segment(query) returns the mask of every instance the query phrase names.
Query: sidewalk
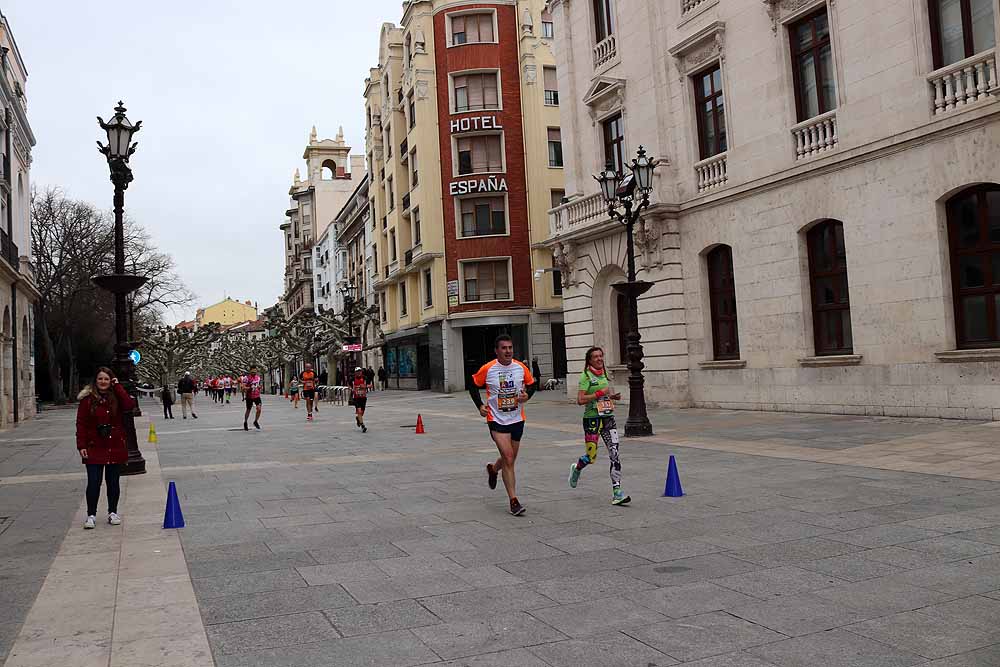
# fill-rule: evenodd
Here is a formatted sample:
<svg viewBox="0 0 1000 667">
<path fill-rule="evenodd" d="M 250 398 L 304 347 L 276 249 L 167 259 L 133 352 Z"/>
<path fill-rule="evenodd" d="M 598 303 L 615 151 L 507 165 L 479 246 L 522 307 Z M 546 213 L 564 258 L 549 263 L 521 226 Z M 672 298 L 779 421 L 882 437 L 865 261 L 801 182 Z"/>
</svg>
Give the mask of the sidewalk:
<svg viewBox="0 0 1000 667">
<path fill-rule="evenodd" d="M 693 667 L 857 667 L 881 665 L 1000 665 L 1000 479 L 994 466 L 1000 431 L 991 425 L 944 421 L 697 410 L 653 411 L 654 438 L 623 440 L 621 462 L 632 507 L 610 507 L 606 454 L 584 472 L 577 490 L 565 484 L 569 465 L 581 452 L 579 408 L 546 391 L 528 405 L 528 426 L 518 465 L 518 494 L 529 510 L 525 517 L 510 517 L 502 490 L 488 491 L 482 467 L 496 452 L 466 395 L 374 392 L 369 400 L 368 435 L 355 430 L 350 408 L 323 404 L 314 423 L 281 398 L 265 397 L 264 431 L 242 431 L 242 406 L 200 402 L 198 422 L 155 418 L 160 444 L 142 446 L 150 473 L 126 480 L 123 529 L 80 530 L 83 473 L 72 447 L 72 420 L 46 421 L 0 436 L 0 507 L 17 497 L 30 513 L 49 507 L 44 536 L 33 536 L 18 511 L 0 525 L 0 597 L 23 585 L 13 615 L 0 619 L 18 639 L 7 665 L 85 664 L 292 667 L 343 665 L 689 665 Z M 161 530 L 165 480 L 176 480 L 188 526 L 180 531 Z M 676 454 L 687 497 L 661 498 L 667 455 Z M 101 611 L 88 626 L 78 604 L 84 598 Z M 94 556 L 115 566 L 113 575 L 93 571 Z M 429 433 L 412 434 L 418 411 Z"/>
</svg>

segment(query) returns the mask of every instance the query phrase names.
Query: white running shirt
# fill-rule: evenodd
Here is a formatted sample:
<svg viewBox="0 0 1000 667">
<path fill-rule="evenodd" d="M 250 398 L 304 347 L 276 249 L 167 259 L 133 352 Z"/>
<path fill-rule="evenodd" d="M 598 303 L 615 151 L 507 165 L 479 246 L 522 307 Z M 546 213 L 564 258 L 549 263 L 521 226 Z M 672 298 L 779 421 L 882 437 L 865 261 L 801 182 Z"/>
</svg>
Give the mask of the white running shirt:
<svg viewBox="0 0 1000 667">
<path fill-rule="evenodd" d="M 487 395 L 487 421 L 506 425 L 526 420 L 524 409 L 518 398 L 527 385 L 533 384 L 535 380 L 527 366 L 516 360 L 505 366 L 495 359 L 482 366 L 472 378 L 477 387 L 485 387 Z"/>
</svg>

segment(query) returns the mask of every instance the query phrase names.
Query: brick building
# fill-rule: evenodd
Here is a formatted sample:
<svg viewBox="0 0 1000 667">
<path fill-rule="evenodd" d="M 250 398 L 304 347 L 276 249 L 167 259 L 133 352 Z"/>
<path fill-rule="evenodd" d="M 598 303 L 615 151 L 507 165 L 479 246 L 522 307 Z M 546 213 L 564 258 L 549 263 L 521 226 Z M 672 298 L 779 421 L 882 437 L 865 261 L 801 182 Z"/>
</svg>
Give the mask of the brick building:
<svg viewBox="0 0 1000 667">
<path fill-rule="evenodd" d="M 541 245 L 547 235 L 547 210 L 563 196 L 562 157 L 552 40 L 541 32 L 544 1 L 448 2 L 441 0 L 413 0 L 405 4 L 400 27 L 385 23 L 381 31 L 379 61 L 366 82 L 367 150 L 371 176 L 371 276 L 385 336 L 385 365 L 393 387 L 462 391 L 470 374 L 492 355 L 495 335 L 510 332 L 518 358 L 538 360 L 543 377 L 565 374 L 560 277 L 553 269 L 550 250 Z"/>
</svg>

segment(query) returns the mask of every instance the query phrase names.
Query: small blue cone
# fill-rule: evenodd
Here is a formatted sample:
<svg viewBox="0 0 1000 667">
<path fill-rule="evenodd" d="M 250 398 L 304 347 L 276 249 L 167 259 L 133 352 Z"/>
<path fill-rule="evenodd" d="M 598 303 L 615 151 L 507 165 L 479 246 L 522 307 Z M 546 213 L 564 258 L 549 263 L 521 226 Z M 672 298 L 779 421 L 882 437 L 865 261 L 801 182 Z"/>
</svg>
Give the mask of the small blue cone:
<svg viewBox="0 0 1000 667">
<path fill-rule="evenodd" d="M 164 529 L 183 528 L 185 524 L 176 489 L 175 482 L 171 481 L 169 485 L 163 527 Z"/>
<path fill-rule="evenodd" d="M 684 495 L 679 477 L 678 471 L 674 455 L 670 455 L 668 469 L 664 493 L 664 497 L 680 497 Z"/>
</svg>

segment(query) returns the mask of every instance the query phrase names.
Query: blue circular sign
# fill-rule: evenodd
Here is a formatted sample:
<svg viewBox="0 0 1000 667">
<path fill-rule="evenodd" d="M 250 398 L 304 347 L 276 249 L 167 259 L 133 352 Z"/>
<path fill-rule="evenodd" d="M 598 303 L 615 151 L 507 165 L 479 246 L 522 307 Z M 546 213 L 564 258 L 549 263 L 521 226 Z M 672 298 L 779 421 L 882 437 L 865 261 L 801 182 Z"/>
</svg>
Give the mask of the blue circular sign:
<svg viewBox="0 0 1000 667">
<path fill-rule="evenodd" d="M 138 350 L 132 349 L 128 355 L 134 365 L 138 365 L 141 359 L 141 355 Z"/>
</svg>

